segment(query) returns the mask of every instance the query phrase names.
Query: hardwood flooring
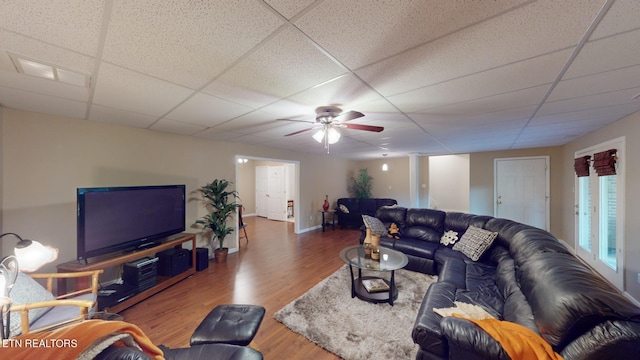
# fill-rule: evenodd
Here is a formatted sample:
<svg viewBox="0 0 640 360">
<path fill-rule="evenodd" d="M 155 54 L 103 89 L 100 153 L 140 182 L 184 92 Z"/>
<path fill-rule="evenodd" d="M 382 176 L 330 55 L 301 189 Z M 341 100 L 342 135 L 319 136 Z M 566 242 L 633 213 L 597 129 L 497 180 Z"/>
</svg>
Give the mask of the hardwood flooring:
<svg viewBox="0 0 640 360">
<path fill-rule="evenodd" d="M 257 217 L 246 217 L 249 244 L 244 238 L 240 239 L 241 246 L 239 251 L 229 255 L 227 263 L 221 264 L 210 262 L 208 268 L 148 299 L 120 313 L 128 322 L 138 325 L 155 344 L 163 344 L 171 348 L 188 347 L 191 334 L 209 311 L 219 304 L 256 304 L 266 307 L 265 316 L 254 342 L 263 354 L 265 359 L 339 359 L 305 338 L 291 331 L 273 318 L 274 313 L 334 272 L 344 264 L 338 256 L 341 249 L 358 243 L 360 230 L 328 229 L 324 232 L 317 230 L 298 235 L 294 233 L 292 223 L 271 221 Z"/>
</svg>

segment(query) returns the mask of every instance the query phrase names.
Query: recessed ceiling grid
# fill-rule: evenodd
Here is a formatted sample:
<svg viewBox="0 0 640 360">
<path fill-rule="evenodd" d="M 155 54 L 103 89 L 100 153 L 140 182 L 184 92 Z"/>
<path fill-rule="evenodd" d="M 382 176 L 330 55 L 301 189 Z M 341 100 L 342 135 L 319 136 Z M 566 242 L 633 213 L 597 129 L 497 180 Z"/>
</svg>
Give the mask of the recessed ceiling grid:
<svg viewBox="0 0 640 360">
<path fill-rule="evenodd" d="M 232 2 L 161 2 L 142 0 L 131 2 L 111 0 L 61 4 L 6 0 L 0 13 L 0 105 L 15 108 L 221 141 L 228 141 L 321 155 L 326 153 L 322 144 L 315 143 L 309 132 L 289 137 L 283 136 L 308 126 L 277 119 L 314 120 L 317 106 L 338 105 L 345 111 L 354 110 L 366 115 L 351 122 L 386 128 L 379 134 L 341 128 L 342 139 L 331 148 L 331 156 L 360 159 L 389 155 L 458 153 L 562 145 L 640 109 L 640 30 L 640 2 L 633 0 L 499 0 L 488 2 L 470 2 L 466 0 L 380 1 L 374 7 L 366 0 L 342 1 L 239 0 Z M 92 77 L 88 88 L 56 82 L 18 73 L 9 53 Z"/>
</svg>

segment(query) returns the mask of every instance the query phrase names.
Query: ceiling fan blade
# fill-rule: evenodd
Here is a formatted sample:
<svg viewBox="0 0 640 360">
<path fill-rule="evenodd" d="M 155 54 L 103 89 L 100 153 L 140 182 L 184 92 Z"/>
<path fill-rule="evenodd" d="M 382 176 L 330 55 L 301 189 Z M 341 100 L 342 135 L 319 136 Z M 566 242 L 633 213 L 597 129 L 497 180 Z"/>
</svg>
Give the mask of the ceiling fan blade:
<svg viewBox="0 0 640 360">
<path fill-rule="evenodd" d="M 311 128 L 309 128 L 301 130 L 291 133 L 284 135 L 285 136 L 290 136 L 295 135 L 309 131 L 313 129 L 313 127 Z"/>
<path fill-rule="evenodd" d="M 380 132 L 384 130 L 384 127 L 367 125 L 357 124 L 342 124 L 341 127 L 345 127 L 349 129 L 358 130 L 363 130 L 367 131 Z"/>
<path fill-rule="evenodd" d="M 364 114 L 356 111 L 348 111 L 337 116 L 334 120 L 340 122 L 344 122 L 359 118 L 364 116 Z"/>
<path fill-rule="evenodd" d="M 298 122 L 314 124 L 316 123 L 313 121 L 304 120 L 288 119 L 275 119 L 278 121 L 285 121 L 294 122 Z"/>
</svg>

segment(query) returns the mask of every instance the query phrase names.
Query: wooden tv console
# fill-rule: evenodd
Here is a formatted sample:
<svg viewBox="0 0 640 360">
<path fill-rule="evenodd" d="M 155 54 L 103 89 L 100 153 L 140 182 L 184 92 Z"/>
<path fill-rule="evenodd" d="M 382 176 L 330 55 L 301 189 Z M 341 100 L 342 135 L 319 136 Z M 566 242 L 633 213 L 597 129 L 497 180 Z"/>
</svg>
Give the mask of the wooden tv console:
<svg viewBox="0 0 640 360">
<path fill-rule="evenodd" d="M 156 246 L 141 250 L 111 257 L 86 264 L 84 261 L 78 260 L 57 265 L 57 269 L 58 273 L 87 271 L 105 269 L 117 266 L 148 256 L 153 256 L 160 251 L 172 248 L 181 248 L 183 243 L 191 242 L 191 267 L 185 271 L 172 277 L 158 276 L 156 285 L 150 288 L 136 294 L 114 305 L 103 309 L 105 311 L 113 313 L 117 313 L 144 300 L 149 297 L 190 276 L 196 272 L 196 234 L 180 234 L 180 236 L 162 243 Z M 58 279 L 57 285 L 58 289 L 58 293 L 67 293 L 67 279 Z M 88 287 L 88 283 L 86 284 L 78 283 L 76 288 Z M 88 279 L 83 279 L 83 281 L 88 281 Z"/>
</svg>

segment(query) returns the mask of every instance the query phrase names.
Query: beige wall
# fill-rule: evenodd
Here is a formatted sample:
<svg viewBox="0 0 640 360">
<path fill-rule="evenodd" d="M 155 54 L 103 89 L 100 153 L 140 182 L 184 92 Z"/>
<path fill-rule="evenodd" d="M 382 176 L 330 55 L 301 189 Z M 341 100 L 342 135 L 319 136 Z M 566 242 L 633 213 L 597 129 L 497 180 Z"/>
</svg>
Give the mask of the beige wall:
<svg viewBox="0 0 640 360">
<path fill-rule="evenodd" d="M 76 187 L 83 187 L 182 183 L 187 185 L 187 230 L 199 233 L 199 229 L 190 225 L 205 212 L 194 191 L 200 186 L 217 178 L 223 178 L 236 182 L 236 155 L 300 161 L 300 228 L 304 230 L 319 225 L 318 213 L 325 195 L 347 196 L 345 179 L 353 161 L 325 156 L 306 155 L 269 148 L 232 143 L 219 142 L 167 133 L 138 129 L 4 108 L 2 112 L 2 192 L 3 229 L 58 247 L 60 251 L 59 263 L 76 258 Z M 236 247 L 235 234 L 225 243 L 230 247 Z M 4 241 L 3 248 L 5 253 L 13 246 Z M 199 238 L 199 246 L 204 244 L 204 240 Z"/>
<path fill-rule="evenodd" d="M 640 299 L 640 285 L 637 281 L 637 275 L 640 270 L 640 243 L 639 239 L 640 229 L 640 181 L 640 161 L 637 156 L 640 152 L 640 142 L 636 141 L 640 133 L 640 113 L 636 113 L 627 117 L 566 145 L 563 150 L 564 162 L 567 165 L 562 168 L 563 180 L 562 208 L 559 214 L 559 220 L 562 226 L 561 230 L 564 238 L 568 243 L 575 246 L 574 184 L 575 178 L 573 167 L 573 160 L 576 151 L 624 136 L 626 136 L 626 175 L 625 179 L 624 242 L 625 290 L 636 299 Z"/>
<path fill-rule="evenodd" d="M 358 170 L 362 168 L 366 168 L 369 175 L 373 177 L 372 184 L 372 197 L 379 198 L 391 198 L 396 200 L 400 206 L 410 207 L 409 182 L 409 157 L 388 158 L 360 161 L 356 162 L 349 176 L 348 180 L 353 176 L 357 176 Z M 382 171 L 382 164 L 388 163 L 388 171 Z"/>
<path fill-rule="evenodd" d="M 562 182 L 564 162 L 562 148 L 560 147 L 550 147 L 546 148 L 539 148 L 501 151 L 474 153 L 470 154 L 470 213 L 494 216 L 494 160 L 500 158 L 508 158 L 538 156 L 549 156 L 550 168 L 550 232 L 559 238 L 563 238 L 562 226 L 562 222 L 560 218 L 563 207 L 563 180 Z"/>
</svg>

